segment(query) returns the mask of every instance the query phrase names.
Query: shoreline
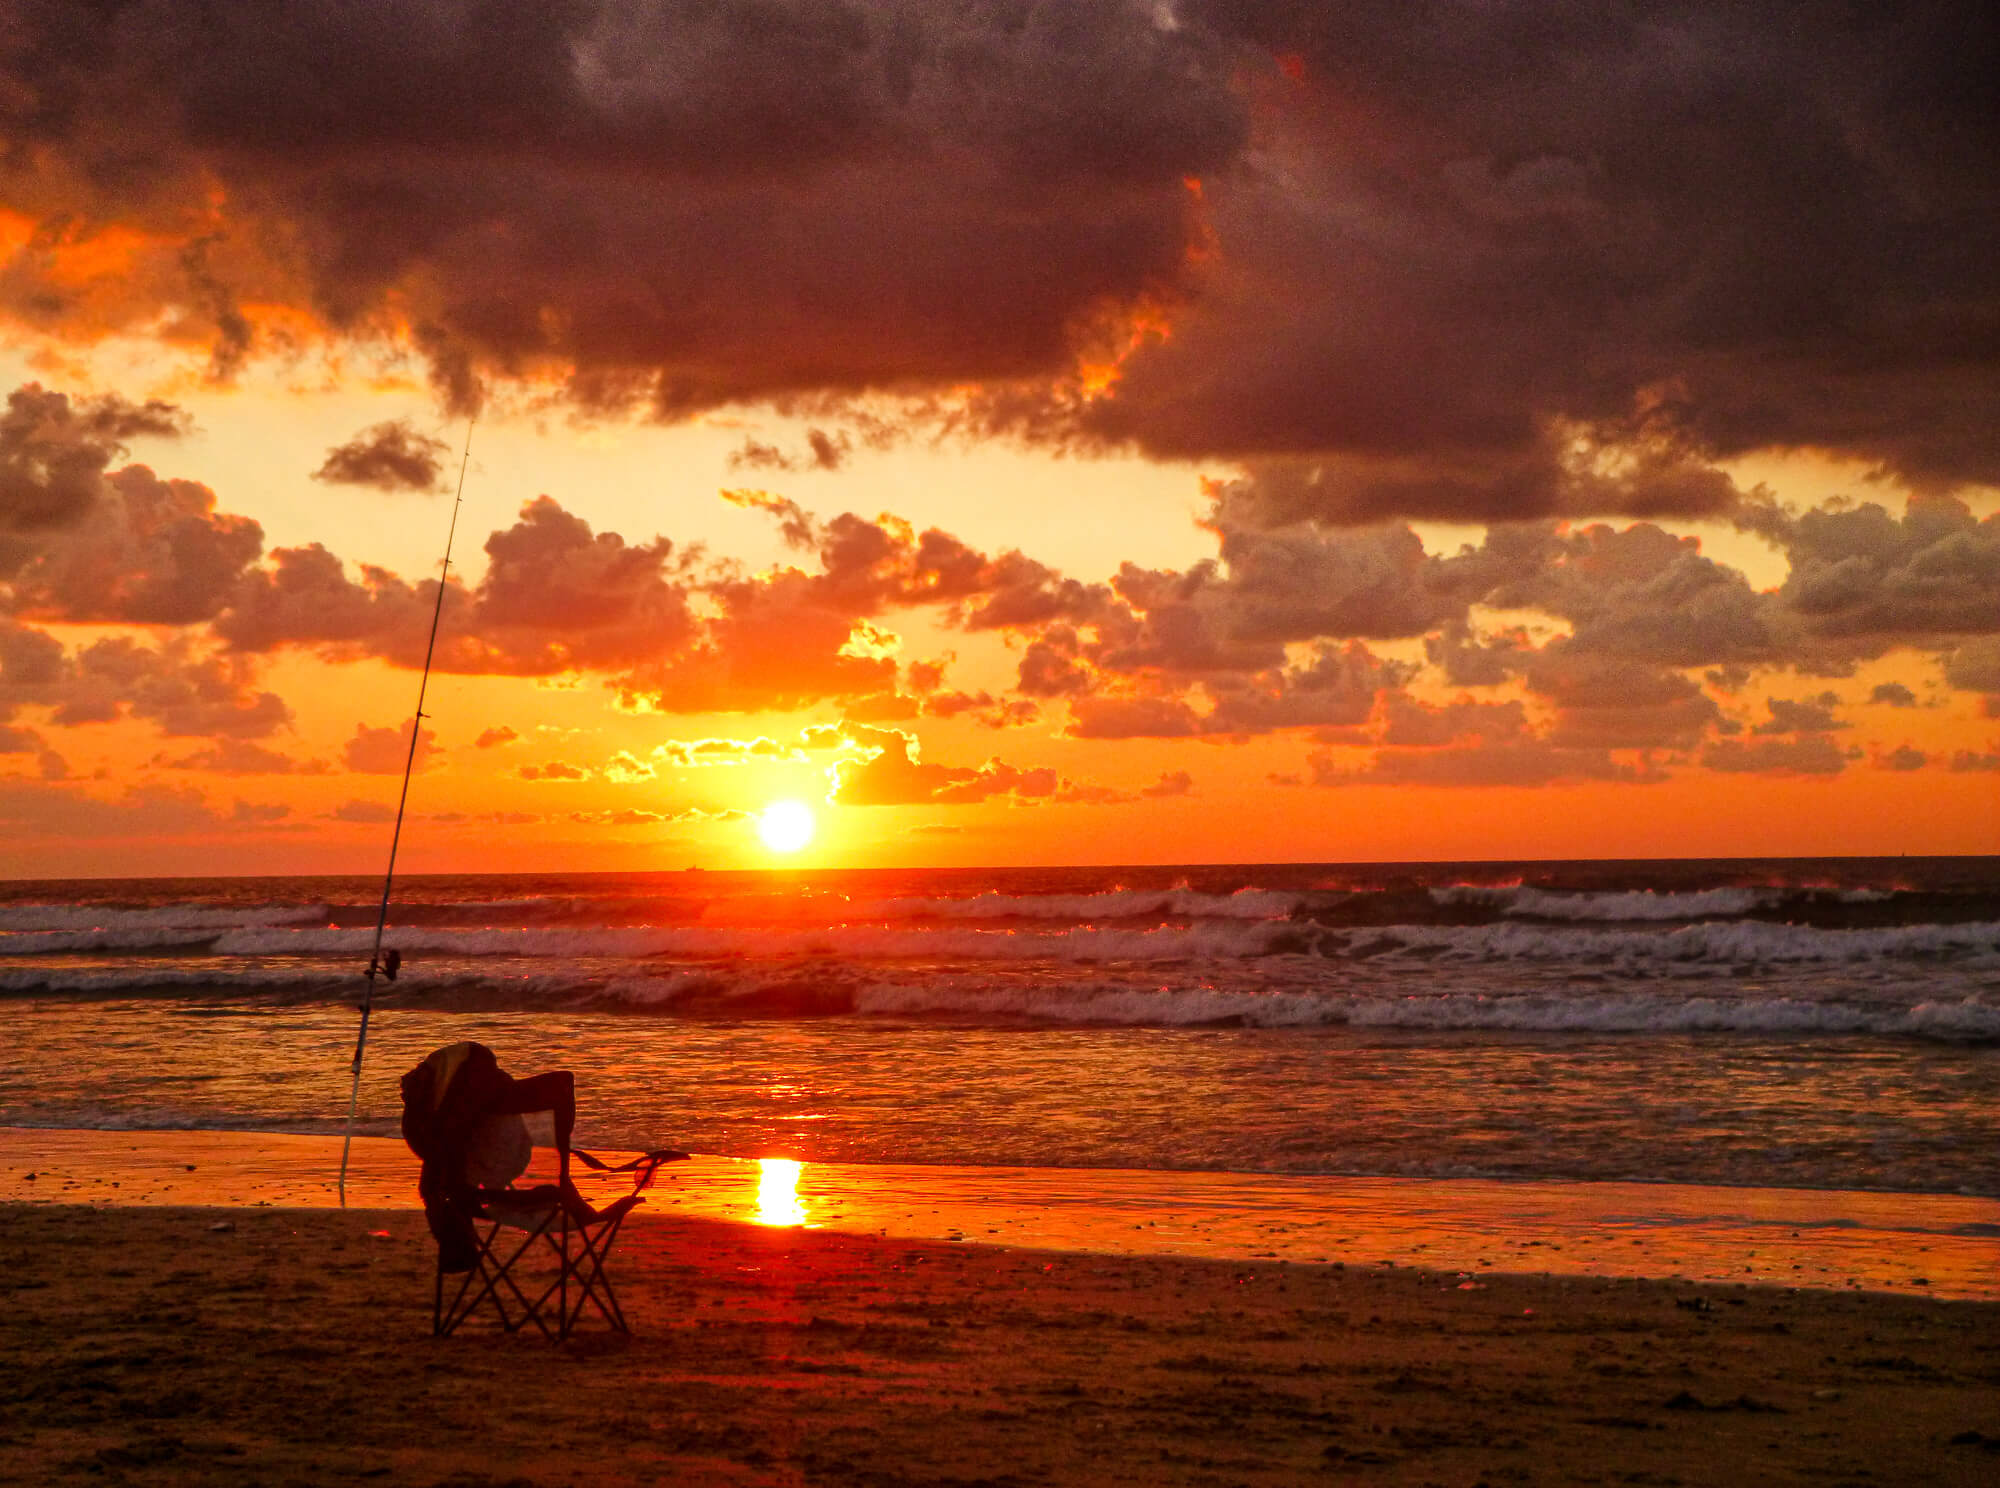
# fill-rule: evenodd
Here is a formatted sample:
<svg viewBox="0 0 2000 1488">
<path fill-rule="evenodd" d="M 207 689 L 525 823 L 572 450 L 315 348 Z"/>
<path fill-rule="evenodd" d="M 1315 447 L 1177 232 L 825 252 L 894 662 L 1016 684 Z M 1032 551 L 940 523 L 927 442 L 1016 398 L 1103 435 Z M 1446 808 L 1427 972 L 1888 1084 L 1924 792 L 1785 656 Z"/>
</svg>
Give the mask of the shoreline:
<svg viewBox="0 0 2000 1488">
<path fill-rule="evenodd" d="M 1536 1275 L 1892 1293 L 1974 1301 L 2000 1301 L 2000 1200 L 1977 1197 L 1661 1184 L 1281 1177 L 1213 1172 L 804 1164 L 700 1156 L 664 1169 L 642 1212 L 758 1228 L 1026 1249 L 1069 1254 L 1421 1269 L 1481 1278 Z M 169 1206 L 306 1209 L 335 1207 L 340 1137 L 232 1131 L 125 1131 L 0 1127 L 0 1203 L 105 1207 Z M 413 1209 L 416 1160 L 398 1138 L 356 1137 L 347 1196 L 356 1208 Z"/>
</svg>

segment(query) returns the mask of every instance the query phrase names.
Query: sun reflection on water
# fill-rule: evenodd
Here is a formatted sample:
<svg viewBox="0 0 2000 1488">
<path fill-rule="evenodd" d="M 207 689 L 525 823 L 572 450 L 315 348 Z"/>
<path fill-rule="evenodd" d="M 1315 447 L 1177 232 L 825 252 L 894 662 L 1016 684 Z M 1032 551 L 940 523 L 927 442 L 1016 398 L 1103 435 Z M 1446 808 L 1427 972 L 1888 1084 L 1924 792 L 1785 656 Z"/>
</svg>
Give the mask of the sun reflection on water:
<svg viewBox="0 0 2000 1488">
<path fill-rule="evenodd" d="M 777 1158 L 759 1158 L 759 1176 L 755 1222 L 770 1226 L 804 1225 L 807 1212 L 796 1191 L 803 1166 L 800 1161 Z"/>
</svg>

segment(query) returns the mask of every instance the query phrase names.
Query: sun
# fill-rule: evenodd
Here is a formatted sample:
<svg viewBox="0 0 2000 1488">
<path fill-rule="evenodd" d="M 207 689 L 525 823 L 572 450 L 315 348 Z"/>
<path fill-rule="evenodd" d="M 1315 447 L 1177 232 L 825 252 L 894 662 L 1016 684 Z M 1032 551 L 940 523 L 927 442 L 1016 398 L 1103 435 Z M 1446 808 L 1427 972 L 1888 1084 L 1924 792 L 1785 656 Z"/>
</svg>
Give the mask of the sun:
<svg viewBox="0 0 2000 1488">
<path fill-rule="evenodd" d="M 785 800 L 771 803 L 757 819 L 758 835 L 766 846 L 774 852 L 785 853 L 796 852 L 810 843 L 815 833 L 815 817 L 808 806 L 796 800 Z"/>
</svg>

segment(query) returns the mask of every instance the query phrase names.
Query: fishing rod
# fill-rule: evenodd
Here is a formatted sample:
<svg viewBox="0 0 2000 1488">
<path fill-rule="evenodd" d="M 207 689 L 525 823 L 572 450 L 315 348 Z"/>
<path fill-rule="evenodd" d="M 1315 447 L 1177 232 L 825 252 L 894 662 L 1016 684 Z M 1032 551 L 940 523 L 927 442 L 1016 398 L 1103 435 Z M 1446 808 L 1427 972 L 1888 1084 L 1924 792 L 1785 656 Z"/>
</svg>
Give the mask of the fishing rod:
<svg viewBox="0 0 2000 1488">
<path fill-rule="evenodd" d="M 396 817 L 363 999 L 359 1006 L 360 1022 L 352 1064 L 352 1085 L 338 1181 L 339 1207 L 346 1208 L 345 1185 L 375 982 L 378 974 L 390 982 L 396 979 L 402 958 L 393 948 L 384 959 L 382 947 L 404 814 L 425 714 L 424 704 L 448 577 L 457 518 L 461 505 L 475 421 L 469 422 L 427 646 Z"/>
</svg>

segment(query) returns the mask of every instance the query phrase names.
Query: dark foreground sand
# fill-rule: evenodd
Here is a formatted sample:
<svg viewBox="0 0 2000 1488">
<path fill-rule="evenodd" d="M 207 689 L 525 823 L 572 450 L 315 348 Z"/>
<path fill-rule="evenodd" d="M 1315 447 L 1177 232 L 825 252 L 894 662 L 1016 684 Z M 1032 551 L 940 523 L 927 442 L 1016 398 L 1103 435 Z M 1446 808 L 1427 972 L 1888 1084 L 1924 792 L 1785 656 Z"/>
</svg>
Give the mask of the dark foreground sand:
<svg viewBox="0 0 2000 1488">
<path fill-rule="evenodd" d="M 419 1215 L 400 1211 L 0 1206 L 0 1479 L 21 1483 L 626 1483 L 931 1484 L 1310 1483 L 2000 1484 L 2000 1304 L 1826 1291 L 1411 1271 L 1009 1251 L 642 1215 L 626 1230 L 617 1265 L 633 1337 L 590 1331 L 562 1346 L 485 1331 L 428 1337 L 432 1252 Z"/>
</svg>

